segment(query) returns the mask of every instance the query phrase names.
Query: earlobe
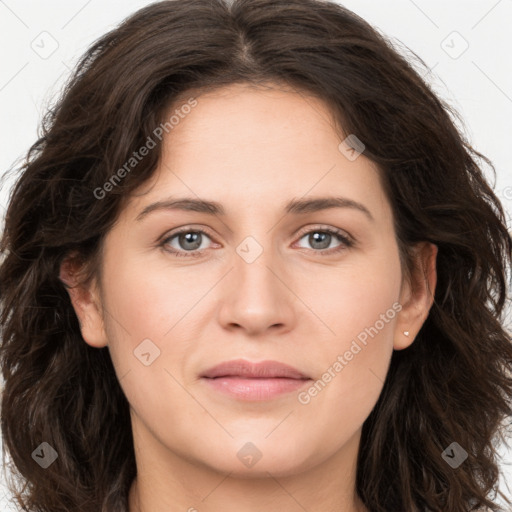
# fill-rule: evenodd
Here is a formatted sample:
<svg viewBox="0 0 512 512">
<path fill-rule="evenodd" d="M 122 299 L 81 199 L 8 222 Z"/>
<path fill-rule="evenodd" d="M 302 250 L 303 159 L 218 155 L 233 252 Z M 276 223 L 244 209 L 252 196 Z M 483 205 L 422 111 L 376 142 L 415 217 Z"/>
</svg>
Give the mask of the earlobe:
<svg viewBox="0 0 512 512">
<path fill-rule="evenodd" d="M 430 242 L 421 242 L 414 247 L 414 264 L 411 270 L 409 279 L 405 280 L 401 290 L 400 301 L 402 308 L 399 314 L 395 328 L 394 345 L 394 350 L 401 350 L 410 346 L 427 318 L 434 300 L 437 279 L 436 262 L 438 247 Z"/>
<path fill-rule="evenodd" d="M 103 316 L 101 312 L 101 302 L 95 278 L 90 283 L 84 284 L 79 281 L 79 269 L 73 256 L 69 256 L 63 261 L 60 267 L 59 278 L 64 285 L 69 295 L 73 307 L 79 321 L 81 331 L 84 341 L 92 347 L 101 348 L 106 346 L 108 342 L 104 327 Z"/>
</svg>

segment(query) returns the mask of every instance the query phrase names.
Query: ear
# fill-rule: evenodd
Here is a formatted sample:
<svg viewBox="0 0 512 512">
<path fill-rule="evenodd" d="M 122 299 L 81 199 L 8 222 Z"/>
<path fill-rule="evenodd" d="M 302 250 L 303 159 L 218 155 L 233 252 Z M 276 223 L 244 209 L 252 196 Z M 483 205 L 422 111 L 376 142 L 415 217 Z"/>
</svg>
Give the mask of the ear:
<svg viewBox="0 0 512 512">
<path fill-rule="evenodd" d="M 394 350 L 401 350 L 410 346 L 427 318 L 433 302 L 437 280 L 436 261 L 438 250 L 437 246 L 429 242 L 419 242 L 413 249 L 413 267 L 408 278 L 404 278 L 399 301 L 402 307 L 399 313 L 395 328 L 394 345 Z"/>
<path fill-rule="evenodd" d="M 106 346 L 108 342 L 104 326 L 100 296 L 98 287 L 95 278 L 86 284 L 81 283 L 80 278 L 81 265 L 75 253 L 67 256 L 61 264 L 60 269 L 59 278 L 66 288 L 71 300 L 72 305 L 79 320 L 82 336 L 86 343 L 93 347 L 100 348 Z"/>
</svg>

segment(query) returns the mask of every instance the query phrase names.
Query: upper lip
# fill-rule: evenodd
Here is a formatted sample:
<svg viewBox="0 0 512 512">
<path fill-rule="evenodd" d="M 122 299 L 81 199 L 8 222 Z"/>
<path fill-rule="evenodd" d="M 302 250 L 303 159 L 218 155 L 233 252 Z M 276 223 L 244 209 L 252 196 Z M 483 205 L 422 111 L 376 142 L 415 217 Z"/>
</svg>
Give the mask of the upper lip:
<svg viewBox="0 0 512 512">
<path fill-rule="evenodd" d="M 252 362 L 240 359 L 223 362 L 205 371 L 200 377 L 212 378 L 232 376 L 251 378 L 279 378 L 302 379 L 309 379 L 309 377 L 293 367 L 277 361 L 267 360 L 259 362 Z"/>
</svg>

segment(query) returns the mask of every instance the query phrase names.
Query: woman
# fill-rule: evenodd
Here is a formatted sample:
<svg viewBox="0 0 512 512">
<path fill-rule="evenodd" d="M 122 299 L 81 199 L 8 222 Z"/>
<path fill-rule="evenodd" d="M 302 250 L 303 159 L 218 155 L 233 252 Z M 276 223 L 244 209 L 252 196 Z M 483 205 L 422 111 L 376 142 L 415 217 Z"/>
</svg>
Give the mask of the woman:
<svg viewBox="0 0 512 512">
<path fill-rule="evenodd" d="M 493 498 L 499 475 L 494 445 L 510 413 L 512 344 L 501 323 L 512 247 L 500 203 L 485 180 L 476 158 L 491 163 L 467 143 L 451 121 L 449 107 L 439 100 L 408 63 L 366 22 L 338 5 L 320 0 L 163 1 L 142 9 L 96 43 L 81 60 L 58 105 L 47 114 L 43 136 L 32 147 L 10 200 L 1 248 L 2 366 L 5 388 L 2 399 L 2 434 L 20 484 L 14 492 L 23 511 L 316 511 L 368 512 L 500 510 Z"/>
</svg>

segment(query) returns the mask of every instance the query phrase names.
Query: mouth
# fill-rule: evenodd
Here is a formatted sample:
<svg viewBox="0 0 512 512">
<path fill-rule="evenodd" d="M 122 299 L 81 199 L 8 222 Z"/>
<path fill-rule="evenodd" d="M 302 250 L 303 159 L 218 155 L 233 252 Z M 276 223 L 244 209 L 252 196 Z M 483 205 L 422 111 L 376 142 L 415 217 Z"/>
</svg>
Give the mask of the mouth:
<svg viewBox="0 0 512 512">
<path fill-rule="evenodd" d="M 266 401 L 283 394 L 299 390 L 312 380 L 309 376 L 290 366 L 276 361 L 265 361 L 254 363 L 245 360 L 240 359 L 231 361 L 227 361 L 208 370 L 201 375 L 201 379 L 213 390 L 240 400 L 253 401 Z"/>
</svg>

